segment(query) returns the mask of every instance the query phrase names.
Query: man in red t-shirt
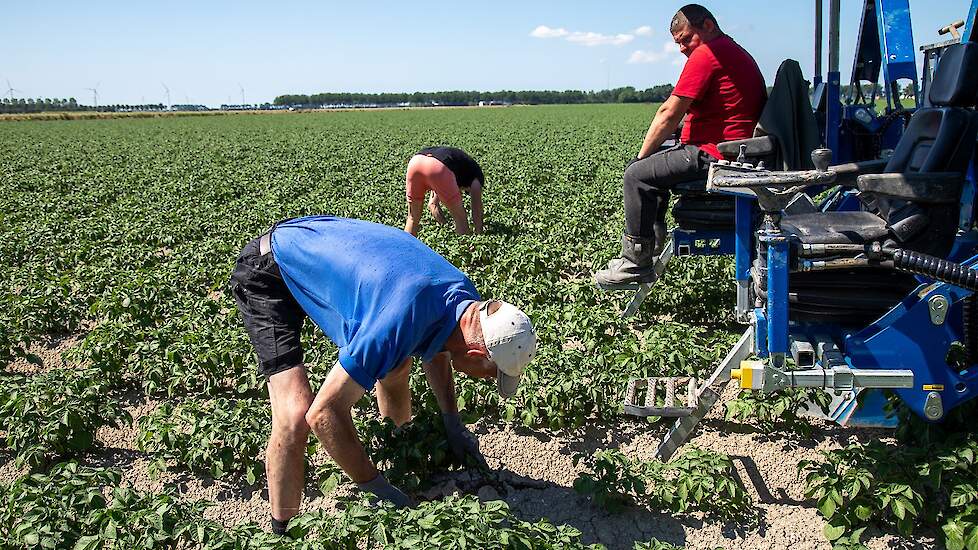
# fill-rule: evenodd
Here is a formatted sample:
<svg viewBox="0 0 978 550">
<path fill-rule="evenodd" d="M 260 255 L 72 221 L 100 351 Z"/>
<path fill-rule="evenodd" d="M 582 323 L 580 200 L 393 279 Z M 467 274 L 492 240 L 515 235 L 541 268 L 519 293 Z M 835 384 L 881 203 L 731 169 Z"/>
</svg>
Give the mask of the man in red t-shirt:
<svg viewBox="0 0 978 550">
<path fill-rule="evenodd" d="M 655 280 L 654 259 L 662 251 L 667 233 L 665 218 L 671 190 L 677 183 L 705 178 L 710 162 L 722 158 L 715 144 L 725 141 L 752 137 L 766 98 L 766 90 L 763 78 L 754 59 L 739 45 L 721 31 L 715 18 L 704 6 L 689 4 L 680 9 L 672 19 L 670 30 L 681 51 L 688 59 L 672 94 L 657 111 L 638 155 L 625 170 L 623 188 L 626 225 L 622 240 L 621 257 L 611 260 L 606 268 L 595 273 L 595 283 L 604 290 L 631 289 L 636 283 L 649 283 Z M 664 141 L 674 133 L 684 116 L 686 120 L 678 145 L 662 148 Z"/>
</svg>

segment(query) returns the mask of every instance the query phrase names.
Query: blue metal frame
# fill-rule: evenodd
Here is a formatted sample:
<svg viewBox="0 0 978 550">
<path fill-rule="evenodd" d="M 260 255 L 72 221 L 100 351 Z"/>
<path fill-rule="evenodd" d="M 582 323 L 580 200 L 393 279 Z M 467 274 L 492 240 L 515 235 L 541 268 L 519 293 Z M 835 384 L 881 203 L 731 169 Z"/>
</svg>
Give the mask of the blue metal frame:
<svg viewBox="0 0 978 550">
<path fill-rule="evenodd" d="M 880 38 L 884 92 L 887 98 L 888 109 L 895 109 L 894 100 L 899 102 L 899 98 L 892 98 L 889 84 L 902 79 L 908 79 L 913 81 L 915 86 L 915 94 L 918 79 L 909 5 L 909 0 L 876 0 L 878 34 Z M 919 98 L 915 97 L 915 106 L 919 104 Z"/>
<path fill-rule="evenodd" d="M 753 243 L 754 228 L 753 221 L 756 208 L 753 199 L 737 195 L 735 199 L 735 281 L 749 281 L 750 275 L 751 262 L 754 248 Z"/>
<path fill-rule="evenodd" d="M 762 358 L 789 351 L 791 338 L 809 339 L 816 334 L 828 335 L 838 342 L 847 364 L 854 369 L 906 369 L 914 372 L 914 388 L 895 390 L 908 407 L 922 418 L 927 419 L 924 411 L 928 395 L 935 392 L 940 395 L 944 413 L 978 395 L 978 364 L 962 369 L 948 364 L 948 353 L 952 343 L 964 341 L 962 303 L 972 292 L 944 283 L 937 283 L 918 277 L 922 284 L 877 320 L 863 328 L 846 327 L 837 324 L 793 323 L 789 320 L 788 284 L 790 269 L 790 245 L 785 234 L 762 228 L 757 237 L 768 244 L 767 281 L 768 295 L 765 307 L 755 309 L 755 353 Z M 978 269 L 978 232 L 975 228 L 975 202 L 978 197 L 978 156 L 972 156 L 961 200 L 959 230 L 948 258 L 971 269 Z M 881 415 L 882 400 L 879 391 L 865 391 L 862 396 L 862 408 L 851 417 L 853 424 L 881 425 L 885 422 Z M 943 323 L 932 320 L 929 300 L 943 298 L 949 305 Z M 973 6 L 978 6 L 978 0 L 973 0 Z"/>
<path fill-rule="evenodd" d="M 710 256 L 735 254 L 735 243 L 734 232 L 726 230 L 688 230 L 677 228 L 672 231 L 674 256 Z"/>
<path fill-rule="evenodd" d="M 960 342 L 963 329 L 961 322 L 961 301 L 973 293 L 945 283 L 936 283 L 922 286 L 872 325 L 846 338 L 844 347 L 848 361 L 856 368 L 895 369 L 911 369 L 914 373 L 915 388 L 895 390 L 908 407 L 924 419 L 924 401 L 931 390 L 940 394 L 945 412 L 978 395 L 978 368 L 972 367 L 959 371 L 947 364 L 947 355 L 952 342 Z M 944 297 L 951 306 L 945 322 L 938 325 L 930 320 L 929 300 L 939 296 Z M 965 264 L 973 268 L 978 260 L 976 255 Z"/>
</svg>

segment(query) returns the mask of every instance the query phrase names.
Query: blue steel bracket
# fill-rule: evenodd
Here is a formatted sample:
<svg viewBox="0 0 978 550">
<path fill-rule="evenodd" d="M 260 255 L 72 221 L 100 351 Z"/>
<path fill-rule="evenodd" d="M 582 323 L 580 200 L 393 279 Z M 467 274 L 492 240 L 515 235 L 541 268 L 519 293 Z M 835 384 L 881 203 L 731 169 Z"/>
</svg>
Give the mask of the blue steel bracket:
<svg viewBox="0 0 978 550">
<path fill-rule="evenodd" d="M 889 84 L 902 79 L 908 79 L 913 81 L 915 91 L 918 78 L 910 14 L 909 0 L 876 0 L 878 12 L 877 22 L 881 49 L 884 89 L 888 102 L 888 107 L 893 108 L 900 98 L 891 98 Z M 915 96 L 915 107 L 920 104 Z M 895 104 L 890 104 L 891 99 Z"/>
<path fill-rule="evenodd" d="M 939 421 L 952 409 L 978 395 L 978 369 L 973 365 L 948 365 L 952 345 L 964 341 L 962 301 L 972 293 L 945 283 L 933 283 L 920 287 L 872 325 L 848 337 L 845 342 L 846 355 L 853 368 L 866 369 L 908 369 L 914 372 L 915 387 L 896 390 L 899 396 L 916 414 L 929 421 Z M 973 269 L 977 257 L 973 257 L 965 264 Z"/>
<path fill-rule="evenodd" d="M 764 230 L 759 233 L 759 240 L 767 243 L 767 299 L 766 303 L 767 323 L 767 347 L 770 354 L 783 360 L 784 356 L 789 350 L 789 321 L 788 312 L 789 302 L 788 288 L 790 244 L 789 239 L 778 230 Z"/>
</svg>

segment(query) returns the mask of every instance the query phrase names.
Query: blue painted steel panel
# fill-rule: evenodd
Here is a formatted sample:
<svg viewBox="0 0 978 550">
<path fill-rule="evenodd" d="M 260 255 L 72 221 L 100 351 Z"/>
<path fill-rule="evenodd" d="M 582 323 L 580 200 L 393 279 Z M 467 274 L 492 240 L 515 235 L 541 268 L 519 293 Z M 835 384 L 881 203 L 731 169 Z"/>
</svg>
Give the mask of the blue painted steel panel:
<svg viewBox="0 0 978 550">
<path fill-rule="evenodd" d="M 851 153 L 839 150 L 839 132 L 841 120 L 840 83 L 840 73 L 836 71 L 827 73 L 826 104 L 826 116 L 824 132 L 826 146 L 834 152 L 835 157 L 834 162 L 839 163 L 850 162 Z"/>
<path fill-rule="evenodd" d="M 884 79 L 884 84 L 899 79 L 910 79 L 917 82 L 917 73 L 909 4 L 909 0 L 876 0 L 880 41 Z"/>
<path fill-rule="evenodd" d="M 754 227 L 753 218 L 755 206 L 754 199 L 748 197 L 739 196 L 735 197 L 735 279 L 739 281 L 747 281 L 750 277 L 750 269 L 752 260 Z"/>
<path fill-rule="evenodd" d="M 952 343 L 962 341 L 961 301 L 972 293 L 948 284 L 936 283 L 921 286 L 883 317 L 865 329 L 848 337 L 845 342 L 845 352 L 852 368 L 869 369 L 908 369 L 914 372 L 914 388 L 895 390 L 900 397 L 915 413 L 924 418 L 923 410 L 929 390 L 924 389 L 925 385 L 938 385 L 945 412 L 978 395 L 978 369 L 971 368 L 959 372 L 958 367 L 947 364 L 948 351 Z M 944 323 L 936 324 L 931 321 L 928 300 L 941 295 L 951 304 Z M 967 264 L 974 267 L 974 256 Z"/>
<path fill-rule="evenodd" d="M 755 328 L 754 347 L 753 354 L 762 359 L 768 357 L 767 332 L 767 326 L 768 326 L 766 313 L 763 308 L 754 308 Z"/>
<path fill-rule="evenodd" d="M 780 236 L 768 236 L 767 259 L 767 304 L 768 326 L 768 349 L 770 353 L 785 353 L 789 352 L 788 325 L 788 302 L 789 298 L 788 288 L 789 243 L 786 237 Z"/>
<path fill-rule="evenodd" d="M 963 31 L 961 40 L 964 42 L 972 41 L 972 32 L 976 16 L 978 13 L 978 0 L 973 0 L 970 7 L 968 16 Z"/>
<path fill-rule="evenodd" d="M 849 418 L 845 425 L 849 426 L 862 427 L 877 427 L 894 428 L 898 426 L 898 420 L 896 416 L 887 416 L 886 412 L 884 408 L 886 404 L 886 398 L 882 391 L 878 390 L 864 390 L 860 395 L 856 409 Z"/>
</svg>

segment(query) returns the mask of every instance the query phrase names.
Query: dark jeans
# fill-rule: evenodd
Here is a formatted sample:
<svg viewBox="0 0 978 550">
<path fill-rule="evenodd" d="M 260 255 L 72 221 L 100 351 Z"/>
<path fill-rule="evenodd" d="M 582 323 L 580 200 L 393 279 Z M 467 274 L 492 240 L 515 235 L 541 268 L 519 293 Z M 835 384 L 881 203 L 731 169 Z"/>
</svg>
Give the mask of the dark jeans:
<svg viewBox="0 0 978 550">
<path fill-rule="evenodd" d="M 623 181 L 624 206 L 626 221 L 626 233 L 635 237 L 654 238 L 653 226 L 657 223 L 664 224 L 671 191 L 678 183 L 706 178 L 709 165 L 714 159 L 711 155 L 692 145 L 678 144 L 674 146 L 663 148 L 648 157 L 633 163 L 625 170 Z"/>
</svg>

